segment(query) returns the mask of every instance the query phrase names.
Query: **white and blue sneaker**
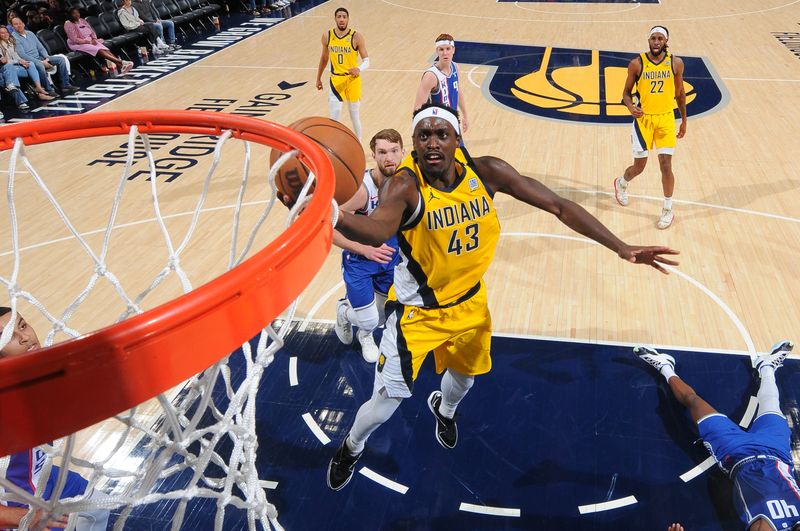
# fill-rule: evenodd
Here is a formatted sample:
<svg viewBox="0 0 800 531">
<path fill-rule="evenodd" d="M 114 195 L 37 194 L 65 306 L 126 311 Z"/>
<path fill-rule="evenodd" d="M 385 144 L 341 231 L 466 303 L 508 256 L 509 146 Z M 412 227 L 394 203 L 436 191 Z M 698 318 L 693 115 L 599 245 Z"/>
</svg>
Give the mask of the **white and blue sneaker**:
<svg viewBox="0 0 800 531">
<path fill-rule="evenodd" d="M 350 306 L 349 302 L 346 298 L 342 298 L 337 301 L 335 331 L 337 336 L 342 343 L 349 345 L 353 343 L 353 330 L 352 325 L 347 318 L 346 314 L 347 310 Z"/>
<path fill-rule="evenodd" d="M 675 363 L 675 359 L 671 356 L 666 354 L 662 354 L 651 348 L 644 346 L 637 346 L 632 350 L 640 359 L 653 367 L 660 372 L 664 366 L 670 366 L 674 371 Z"/>
<path fill-rule="evenodd" d="M 784 359 L 792 350 L 794 346 L 793 342 L 788 340 L 782 340 L 775 343 L 768 354 L 760 354 L 755 358 L 754 367 L 758 372 L 763 367 L 767 365 L 772 366 L 775 370 L 782 366 Z"/>
</svg>

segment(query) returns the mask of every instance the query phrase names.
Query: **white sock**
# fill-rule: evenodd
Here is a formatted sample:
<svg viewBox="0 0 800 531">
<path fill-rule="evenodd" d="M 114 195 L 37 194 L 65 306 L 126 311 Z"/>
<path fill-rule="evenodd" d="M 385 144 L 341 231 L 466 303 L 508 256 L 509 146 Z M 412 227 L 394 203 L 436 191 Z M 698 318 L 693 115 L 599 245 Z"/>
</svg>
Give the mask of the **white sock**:
<svg viewBox="0 0 800 531">
<path fill-rule="evenodd" d="M 663 208 L 670 210 L 672 209 L 672 198 L 670 197 L 665 197 L 664 200 L 664 206 Z"/>
<path fill-rule="evenodd" d="M 361 133 L 360 111 L 360 102 L 350 102 L 348 105 L 350 117 L 352 122 L 354 132 L 356 137 L 361 141 Z"/>
<path fill-rule="evenodd" d="M 401 398 L 391 398 L 387 396 L 384 388 L 374 390 L 371 398 L 361 406 L 356 415 L 354 423 L 346 440 L 347 448 L 352 455 L 356 455 L 363 451 L 367 440 L 373 432 L 390 418 L 399 406 L 403 399 Z"/>
<path fill-rule="evenodd" d="M 758 413 L 760 415 L 766 412 L 774 412 L 782 414 L 779 401 L 779 393 L 775 379 L 774 368 L 768 364 L 760 368 L 759 372 L 761 380 L 757 396 L 759 406 Z"/>
<path fill-rule="evenodd" d="M 672 377 L 677 375 L 673 367 L 668 364 L 666 364 L 660 369 L 660 373 L 664 376 L 667 381 Z"/>
<path fill-rule="evenodd" d="M 439 413 L 448 418 L 453 418 L 457 407 L 460 402 L 466 395 L 474 383 L 474 376 L 467 376 L 447 368 L 447 370 L 442 379 L 441 385 L 442 399 L 439 408 Z"/>
<path fill-rule="evenodd" d="M 620 188 L 621 186 L 622 190 L 626 190 L 628 186 L 629 183 L 626 179 L 625 181 L 624 174 L 619 180 Z"/>
</svg>

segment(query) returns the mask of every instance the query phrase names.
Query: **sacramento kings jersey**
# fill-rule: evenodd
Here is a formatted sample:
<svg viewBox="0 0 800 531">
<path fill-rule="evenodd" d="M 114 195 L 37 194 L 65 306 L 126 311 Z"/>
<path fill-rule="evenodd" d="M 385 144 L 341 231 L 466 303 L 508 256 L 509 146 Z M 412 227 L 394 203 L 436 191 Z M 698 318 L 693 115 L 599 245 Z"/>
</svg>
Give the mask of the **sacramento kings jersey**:
<svg viewBox="0 0 800 531">
<path fill-rule="evenodd" d="M 641 53 L 640 58 L 642 70 L 636 84 L 640 107 L 645 114 L 662 114 L 672 112 L 675 104 L 675 87 L 673 58 L 672 54 L 667 53 L 660 63 L 653 63 L 646 53 Z"/>
<path fill-rule="evenodd" d="M 500 232 L 500 225 L 491 195 L 471 165 L 461 163 L 457 153 L 456 164 L 457 179 L 450 190 L 439 190 L 428 183 L 416 162 L 416 153 L 411 152 L 400 165 L 397 172 L 406 172 L 415 177 L 420 196 L 418 209 L 398 231 L 400 261 L 395 269 L 395 295 L 401 304 L 429 308 L 443 307 L 455 303 L 478 284 L 492 261 Z"/>
<path fill-rule="evenodd" d="M 35 493 L 40 477 L 48 458 L 45 452 L 37 447 L 26 451 L 10 455 L 6 476 L 9 481 L 31 494 Z M 61 498 L 73 497 L 81 494 L 86 490 L 87 481 L 75 472 L 69 472 L 65 486 L 61 494 Z M 53 466 L 44 489 L 43 495 L 44 499 L 49 499 L 53 490 L 58 474 L 59 467 Z M 10 506 L 24 506 L 10 501 L 6 503 Z"/>
<path fill-rule="evenodd" d="M 353 41 L 355 34 L 355 30 L 351 29 L 342 37 L 338 37 L 334 29 L 330 29 L 328 39 L 328 49 L 330 61 L 330 72 L 334 75 L 347 75 L 349 70 L 358 66 L 358 52 L 354 46 Z"/>
<path fill-rule="evenodd" d="M 445 105 L 453 109 L 457 109 L 458 103 L 458 72 L 456 63 L 451 63 L 451 74 L 447 76 L 433 64 L 427 71 L 433 73 L 436 77 L 437 81 L 437 85 L 428 98 L 429 103 L 435 103 Z"/>
<path fill-rule="evenodd" d="M 379 203 L 379 190 L 371 175 L 371 170 L 366 169 L 362 181 L 367 191 L 368 198 L 366 204 L 354 212 L 358 215 L 370 215 L 377 207 Z M 360 259 L 369 260 L 359 254 L 344 250 L 343 253 L 344 260 Z M 397 237 L 393 235 L 385 244 L 397 250 Z"/>
<path fill-rule="evenodd" d="M 762 455 L 744 459 L 735 465 L 732 470 L 734 504 L 738 515 L 747 528 L 757 518 L 762 517 L 768 519 L 777 531 L 792 529 L 793 524 L 800 522 L 800 490 L 794 478 L 792 467 L 775 457 Z"/>
</svg>

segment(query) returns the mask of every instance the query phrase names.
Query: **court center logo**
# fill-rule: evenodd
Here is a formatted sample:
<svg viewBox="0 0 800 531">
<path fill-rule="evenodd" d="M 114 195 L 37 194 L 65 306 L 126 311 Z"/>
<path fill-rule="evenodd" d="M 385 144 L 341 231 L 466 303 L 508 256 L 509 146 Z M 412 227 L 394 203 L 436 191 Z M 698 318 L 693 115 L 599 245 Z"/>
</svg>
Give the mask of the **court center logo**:
<svg viewBox="0 0 800 531">
<path fill-rule="evenodd" d="M 603 124 L 631 124 L 632 117 L 621 101 L 629 62 L 637 53 L 457 41 L 454 61 L 462 65 L 462 77 L 471 69 L 466 65 L 480 65 L 492 68 L 483 85 L 484 94 L 497 103 L 518 112 L 563 121 Z M 705 58 L 680 55 L 684 62 L 684 83 L 687 95 L 687 115 L 696 116 L 715 111 L 727 102 L 727 94 L 722 83 Z"/>
</svg>

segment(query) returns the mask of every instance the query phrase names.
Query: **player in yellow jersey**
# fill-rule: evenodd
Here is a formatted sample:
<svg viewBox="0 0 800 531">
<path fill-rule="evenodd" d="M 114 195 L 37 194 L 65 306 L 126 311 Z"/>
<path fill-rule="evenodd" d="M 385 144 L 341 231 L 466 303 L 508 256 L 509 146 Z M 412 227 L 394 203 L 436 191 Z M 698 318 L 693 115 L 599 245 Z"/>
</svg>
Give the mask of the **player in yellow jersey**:
<svg viewBox="0 0 800 531">
<path fill-rule="evenodd" d="M 348 107 L 355 135 L 361 140 L 361 127 L 359 110 L 361 95 L 361 74 L 370 66 L 364 36 L 352 29 L 348 29 L 349 19 L 349 13 L 346 8 L 340 7 L 335 10 L 335 20 L 336 26 L 323 34 L 321 40 L 322 50 L 317 73 L 316 86 L 318 90 L 323 90 L 322 74 L 330 61 L 330 70 L 329 114 L 332 119 L 339 121 L 344 100 L 348 102 Z M 362 63 L 357 64 L 359 55 Z"/>
<path fill-rule="evenodd" d="M 607 247 L 629 262 L 649 265 L 664 273 L 663 264 L 678 265 L 664 256 L 678 252 L 662 246 L 643 247 L 627 245 L 578 204 L 557 195 L 536 180 L 521 175 L 505 161 L 491 156 L 459 159 L 456 152 L 461 139 L 457 111 L 437 104 L 426 104 L 413 115 L 413 152 L 381 189 L 379 206 L 367 217 L 340 213 L 335 228 L 349 239 L 369 245 L 379 245 L 396 234 L 401 259 L 395 269 L 395 283 L 386 306 L 386 328 L 381 343 L 372 396 L 357 412 L 353 427 L 330 462 L 327 477 L 329 487 L 338 491 L 351 480 L 355 463 L 363 453 L 367 438 L 392 415 L 404 398 L 411 396 L 415 376 L 428 353 L 433 353 L 438 373 L 444 372 L 440 390 L 429 395 L 428 404 L 435 418 L 437 439 L 444 448 L 452 448 L 457 444 L 456 408 L 472 386 L 475 376 L 491 370 L 490 343 L 492 330 L 483 277 L 492 260 L 501 228 L 493 202 L 494 194 L 501 192 L 557 216 L 565 225 Z"/>
<path fill-rule="evenodd" d="M 614 180 L 616 202 L 625 207 L 628 203 L 627 189 L 630 181 L 645 169 L 650 148 L 657 148 L 664 196 L 664 204 L 657 225 L 659 229 L 667 229 L 674 221 L 672 202 L 674 187 L 674 177 L 672 169 L 672 158 L 677 138 L 684 138 L 687 123 L 686 100 L 683 82 L 684 62 L 668 52 L 669 31 L 661 25 L 651 28 L 648 40 L 650 50 L 634 58 L 628 65 L 628 73 L 623 92 L 623 101 L 634 118 L 632 136 L 633 164 L 626 169 L 623 176 Z M 681 117 L 681 124 L 676 136 L 675 130 L 674 105 L 676 101 Z M 638 106 L 633 99 L 634 86 L 639 100 Z"/>
</svg>

